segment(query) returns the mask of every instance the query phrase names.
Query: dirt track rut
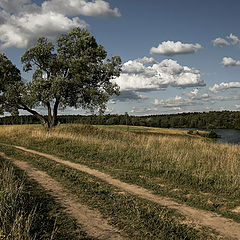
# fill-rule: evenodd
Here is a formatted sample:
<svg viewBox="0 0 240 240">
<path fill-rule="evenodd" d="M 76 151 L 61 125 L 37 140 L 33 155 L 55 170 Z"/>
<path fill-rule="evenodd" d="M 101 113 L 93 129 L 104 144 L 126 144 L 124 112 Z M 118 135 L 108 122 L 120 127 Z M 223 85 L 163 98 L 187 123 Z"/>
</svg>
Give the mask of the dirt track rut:
<svg viewBox="0 0 240 240">
<path fill-rule="evenodd" d="M 29 164 L 23 161 L 16 160 L 8 157 L 3 153 L 0 153 L 0 155 L 6 159 L 11 161 L 15 165 L 26 172 L 27 175 L 32 179 L 38 182 L 45 189 L 64 207 L 67 214 L 71 216 L 72 218 L 76 219 L 82 230 L 83 230 L 90 236 L 102 240 L 125 240 L 127 237 L 122 237 L 119 231 L 108 224 L 106 220 L 102 217 L 100 213 L 95 210 L 91 210 L 86 206 L 79 203 L 74 195 L 73 195 L 68 191 L 62 187 L 60 183 L 51 178 L 48 174 L 33 167 Z"/>
<path fill-rule="evenodd" d="M 151 201 L 167 207 L 173 209 L 175 209 L 185 216 L 195 224 L 203 226 L 212 228 L 220 234 L 226 237 L 233 239 L 240 239 L 240 224 L 230 219 L 225 218 L 218 215 L 214 213 L 202 210 L 188 206 L 184 204 L 177 203 L 169 198 L 153 194 L 151 191 L 135 185 L 125 183 L 117 179 L 115 179 L 109 175 L 81 164 L 63 160 L 55 156 L 48 154 L 29 149 L 19 146 L 14 146 L 14 147 L 23 151 L 42 156 L 75 169 L 76 169 L 94 176 L 104 181 L 129 193 Z"/>
</svg>

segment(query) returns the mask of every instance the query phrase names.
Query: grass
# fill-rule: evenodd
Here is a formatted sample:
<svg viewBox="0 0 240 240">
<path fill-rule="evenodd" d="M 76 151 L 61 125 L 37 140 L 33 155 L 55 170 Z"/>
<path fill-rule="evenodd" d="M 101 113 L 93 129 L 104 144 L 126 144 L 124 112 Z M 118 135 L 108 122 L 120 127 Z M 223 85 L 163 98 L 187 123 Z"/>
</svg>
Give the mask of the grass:
<svg viewBox="0 0 240 240">
<path fill-rule="evenodd" d="M 6 239 L 30 239 L 30 230 L 31 226 L 35 213 L 35 207 L 32 208 L 29 213 L 24 213 L 24 209 L 21 203 L 23 198 L 23 181 L 19 179 L 19 180 L 15 178 L 13 168 L 7 164 L 1 163 L 0 174 L 0 207 L 1 205 L 0 212 L 0 237 Z"/>
<path fill-rule="evenodd" d="M 83 163 L 89 166 L 106 172 L 126 182 L 137 184 L 152 190 L 157 193 L 174 198 L 180 202 L 185 202 L 189 205 L 216 212 L 240 222 L 240 217 L 238 213 L 233 213 L 231 210 L 240 204 L 239 196 L 240 192 L 239 184 L 240 160 L 240 146 L 236 145 L 219 144 L 207 139 L 195 135 L 189 136 L 186 131 L 178 130 L 137 127 L 130 128 L 110 126 L 112 127 L 101 126 L 99 127 L 79 125 L 63 125 L 59 127 L 48 131 L 38 126 L 0 126 L 0 142 L 6 143 L 17 144 L 41 151 L 53 154 L 67 160 Z"/>
<path fill-rule="evenodd" d="M 85 233 L 80 231 L 76 225 L 75 221 L 69 218 L 63 213 L 60 205 L 55 202 L 53 198 L 48 195 L 41 187 L 26 177 L 23 172 L 13 166 L 10 162 L 6 162 L 3 158 L 0 158 L 0 235 L 0 239 L 7 240 L 60 240 L 67 239 L 71 240 L 78 239 L 88 239 Z"/>
<path fill-rule="evenodd" d="M 177 239 L 215 239 L 214 235 L 210 235 L 206 233 L 207 229 L 201 229 L 200 227 L 197 231 L 193 226 L 186 224 L 187 220 L 174 210 L 170 210 L 157 204 L 145 200 L 139 199 L 127 193 L 122 192 L 118 189 L 94 177 L 49 160 L 45 158 L 30 154 L 17 150 L 13 150 L 10 148 L 5 146 L 3 150 L 8 154 L 21 160 L 28 161 L 34 166 L 45 171 L 51 176 L 61 183 L 75 195 L 76 195 L 81 203 L 86 204 L 91 208 L 99 210 L 106 219 L 114 226 L 124 231 L 130 239 L 144 240 Z"/>
</svg>

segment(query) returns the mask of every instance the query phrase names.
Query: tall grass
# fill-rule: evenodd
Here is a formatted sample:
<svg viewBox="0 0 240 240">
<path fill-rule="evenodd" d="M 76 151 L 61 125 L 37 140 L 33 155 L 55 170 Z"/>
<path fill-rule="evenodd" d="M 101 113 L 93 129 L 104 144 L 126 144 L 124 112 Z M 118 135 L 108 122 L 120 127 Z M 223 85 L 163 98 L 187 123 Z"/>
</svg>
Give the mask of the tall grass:
<svg viewBox="0 0 240 240">
<path fill-rule="evenodd" d="M 63 125 L 53 129 L 47 130 L 39 126 L 0 126 L 0 143 L 20 145 L 40 151 L 49 153 L 71 161 L 80 162 L 100 170 L 111 173 L 114 177 L 119 178 L 134 184 L 138 184 L 142 186 L 175 198 L 181 201 L 186 201 L 191 205 L 216 212 L 234 218 L 240 221 L 239 216 L 236 216 L 229 211 L 234 207 L 240 204 L 239 198 L 240 190 L 239 186 L 240 182 L 239 174 L 240 170 L 240 146 L 236 145 L 221 144 L 196 136 L 188 136 L 181 131 L 155 129 L 147 131 L 141 128 L 134 131 L 129 130 L 109 129 L 101 128 L 93 126 L 77 125 Z M 55 175 L 57 168 L 61 168 L 58 173 L 59 181 L 67 182 L 69 187 L 76 186 L 76 192 L 82 193 L 79 189 L 85 189 L 87 186 L 81 187 L 80 181 L 83 185 L 87 183 L 81 179 L 77 181 L 76 174 L 80 176 L 83 173 L 75 172 L 71 169 L 68 175 L 65 167 L 57 164 L 47 159 L 40 159 L 35 163 L 35 167 L 42 166 L 42 170 L 50 171 L 52 175 Z M 15 157 L 21 156 L 24 159 L 24 153 L 18 150 L 12 151 L 11 147 L 2 147 L 6 153 Z M 36 156 L 26 155 L 27 160 L 34 163 Z M 99 184 L 99 181 L 95 180 L 90 182 L 101 187 L 103 183 Z M 171 189 L 183 190 L 172 194 Z M 104 194 L 104 198 L 109 199 L 109 194 Z M 191 200 L 185 195 L 193 195 Z M 123 204 L 124 208 L 128 206 Z M 67 179 L 71 179 L 69 183 Z M 94 194 L 90 199 L 94 198 Z"/>
<path fill-rule="evenodd" d="M 69 239 L 73 240 L 82 239 L 89 239 L 84 231 L 76 225 L 76 221 L 65 214 L 61 205 L 34 181 L 30 180 L 24 173 L 24 172 L 15 167 L 0 156 L 0 240 L 60 240 Z"/>
<path fill-rule="evenodd" d="M 116 130 L 99 129 L 91 126 L 73 126 L 64 126 L 53 131 L 44 136 L 43 131 L 39 132 L 38 138 L 49 138 L 54 146 L 54 139 L 69 139 L 72 143 L 69 145 L 66 143 L 62 145 L 64 154 L 68 151 L 81 155 L 81 151 L 84 152 L 87 148 L 86 156 L 104 164 L 113 164 L 119 167 L 125 166 L 129 169 L 141 169 L 154 175 L 159 175 L 179 183 L 195 185 L 196 187 L 214 191 L 227 191 L 232 193 L 239 190 L 240 182 L 239 174 L 240 170 L 240 146 L 236 145 L 220 144 L 206 139 L 193 137 L 181 136 L 172 133 L 168 135 L 164 134 L 159 129 L 159 134 L 147 135 L 143 131 L 142 134 Z M 70 149 L 66 146 L 70 146 L 76 149 Z"/>
<path fill-rule="evenodd" d="M 24 208 L 24 182 L 23 184 L 24 179 L 17 180 L 12 166 L 6 163 L 1 163 L 0 170 L 0 231 L 0 239 L 13 240 L 31 240 L 36 238 L 32 236 L 31 237 L 30 232 L 32 221 L 35 216 L 35 207 L 27 214 Z"/>
<path fill-rule="evenodd" d="M 47 131 L 41 128 L 34 126 L 23 127 L 9 126 L 0 128 L 1 141 L 12 141 L 23 145 L 27 145 L 63 156 L 70 159 L 72 158 L 77 159 L 81 158 L 88 159 L 87 163 L 96 162 L 104 168 L 110 167 L 130 169 L 137 169 L 148 173 L 154 176 L 160 176 L 180 184 L 185 184 L 194 186 L 203 190 L 218 192 L 225 192 L 235 194 L 239 194 L 239 188 L 240 180 L 239 176 L 240 168 L 240 146 L 236 145 L 220 144 L 198 137 L 180 136 L 176 129 L 170 134 L 155 130 L 154 134 L 145 134 L 145 130 L 141 134 L 128 131 L 124 131 L 112 129 L 100 129 L 94 126 L 74 125 L 64 125 L 50 131 Z"/>
</svg>

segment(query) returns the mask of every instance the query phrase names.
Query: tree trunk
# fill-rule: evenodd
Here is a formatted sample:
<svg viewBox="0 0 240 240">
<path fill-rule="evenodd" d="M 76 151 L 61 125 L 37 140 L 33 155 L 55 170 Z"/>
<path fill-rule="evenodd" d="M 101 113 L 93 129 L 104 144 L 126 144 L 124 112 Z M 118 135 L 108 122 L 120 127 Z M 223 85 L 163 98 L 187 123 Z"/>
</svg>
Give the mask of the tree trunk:
<svg viewBox="0 0 240 240">
<path fill-rule="evenodd" d="M 57 97 L 54 105 L 52 119 L 51 123 L 51 127 L 53 127 L 57 126 L 58 122 L 57 117 L 57 113 L 59 104 L 59 100 Z"/>
<path fill-rule="evenodd" d="M 54 127 L 53 126 L 52 121 L 53 121 L 51 106 L 49 102 L 45 105 L 47 105 L 48 111 L 48 128 Z"/>
<path fill-rule="evenodd" d="M 53 115 L 52 112 L 51 107 L 49 102 L 46 104 L 48 109 L 48 114 L 47 118 L 43 116 L 34 110 L 30 109 L 30 108 L 23 104 L 21 104 L 21 109 L 25 110 L 37 117 L 45 127 L 50 128 L 54 127 L 58 125 L 57 115 L 58 107 L 60 102 L 58 98 L 56 98 L 56 99 L 53 110 Z"/>
</svg>

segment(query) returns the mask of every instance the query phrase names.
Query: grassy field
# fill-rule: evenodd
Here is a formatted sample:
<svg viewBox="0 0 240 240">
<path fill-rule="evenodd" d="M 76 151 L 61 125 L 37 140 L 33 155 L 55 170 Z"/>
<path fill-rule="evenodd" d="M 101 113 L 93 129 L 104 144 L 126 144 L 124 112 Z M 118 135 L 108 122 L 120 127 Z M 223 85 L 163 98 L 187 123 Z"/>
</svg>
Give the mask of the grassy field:
<svg viewBox="0 0 240 240">
<path fill-rule="evenodd" d="M 74 125 L 63 125 L 51 130 L 47 130 L 37 125 L 29 126 L 0 126 L 0 142 L 12 145 L 19 145 L 58 156 L 64 159 L 84 164 L 108 173 L 117 178 L 126 182 L 136 184 L 151 190 L 155 193 L 170 197 L 180 202 L 203 209 L 215 212 L 240 222 L 240 215 L 231 210 L 240 205 L 239 195 L 240 191 L 239 185 L 240 159 L 240 146 L 216 143 L 208 139 L 193 135 L 188 135 L 187 131 L 181 130 L 118 126 L 96 126 Z M 82 201 L 90 206 L 99 210 L 115 226 L 125 231 L 131 239 L 215 239 L 207 229 L 197 229 L 185 223 L 184 217 L 173 211 L 149 202 L 139 199 L 128 194 L 119 194 L 118 190 L 99 180 L 65 166 L 59 165 L 44 158 L 21 152 L 20 150 L 14 150 L 11 146 L 0 145 L 0 149 L 9 156 L 29 162 L 38 168 L 45 171 L 71 190 Z"/>
<path fill-rule="evenodd" d="M 6 162 L 1 156 L 0 158 L 0 237 L 1 240 L 35 240 L 39 239 L 46 240 L 46 239 L 53 240 L 63 240 L 67 239 L 71 240 L 84 239 L 89 239 L 85 233 L 78 228 L 74 220 L 68 217 L 62 210 L 61 206 L 35 182 L 29 179 L 24 172 L 13 166 L 10 162 Z"/>
</svg>

